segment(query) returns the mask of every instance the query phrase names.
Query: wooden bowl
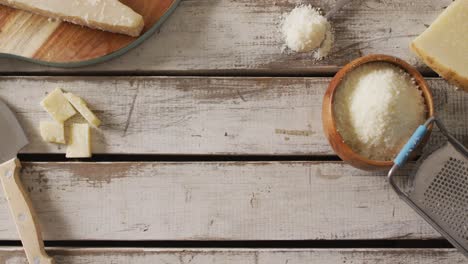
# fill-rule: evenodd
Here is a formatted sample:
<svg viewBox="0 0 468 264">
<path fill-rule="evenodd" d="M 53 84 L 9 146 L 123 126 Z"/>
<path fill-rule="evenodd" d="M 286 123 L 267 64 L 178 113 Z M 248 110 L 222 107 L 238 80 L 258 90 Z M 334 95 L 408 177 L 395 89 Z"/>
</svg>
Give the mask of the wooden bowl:
<svg viewBox="0 0 468 264">
<path fill-rule="evenodd" d="M 374 55 L 370 55 L 359 58 L 345 65 L 334 77 L 331 81 L 325 94 L 323 102 L 322 115 L 322 119 L 324 132 L 330 144 L 338 156 L 344 161 L 357 168 L 365 170 L 384 170 L 393 167 L 393 161 L 371 160 L 356 153 L 345 143 L 342 137 L 337 130 L 334 112 L 334 108 L 335 92 L 346 75 L 357 67 L 367 63 L 378 62 L 384 62 L 389 63 L 401 68 L 413 77 L 422 93 L 425 101 L 427 114 L 427 118 L 434 115 L 434 107 L 432 94 L 427 84 L 421 74 L 414 68 L 403 60 L 390 56 L 378 54 Z M 426 137 L 420 145 L 420 149 L 426 143 L 432 129 L 431 125 Z"/>
</svg>

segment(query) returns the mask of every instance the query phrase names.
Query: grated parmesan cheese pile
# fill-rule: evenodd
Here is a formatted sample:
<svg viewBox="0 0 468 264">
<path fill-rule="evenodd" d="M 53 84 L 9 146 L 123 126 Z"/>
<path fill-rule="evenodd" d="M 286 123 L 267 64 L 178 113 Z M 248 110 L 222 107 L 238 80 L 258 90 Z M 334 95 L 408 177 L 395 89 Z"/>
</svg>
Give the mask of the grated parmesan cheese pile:
<svg viewBox="0 0 468 264">
<path fill-rule="evenodd" d="M 421 92 L 408 73 L 393 65 L 381 62 L 364 64 L 347 74 L 336 91 L 334 105 L 335 118 L 338 131 L 346 142 L 353 150 L 361 155 L 373 160 L 392 160 L 420 124 L 424 123 L 426 109 Z"/>
<path fill-rule="evenodd" d="M 285 14 L 282 16 L 281 29 L 285 44 L 291 50 L 298 52 L 309 52 L 315 49 L 314 56 L 315 59 L 321 59 L 327 56 L 332 47 L 334 40 L 334 38 L 331 26 L 327 19 L 321 15 L 319 10 L 309 5 L 300 5 L 292 10 L 289 14 Z"/>
</svg>

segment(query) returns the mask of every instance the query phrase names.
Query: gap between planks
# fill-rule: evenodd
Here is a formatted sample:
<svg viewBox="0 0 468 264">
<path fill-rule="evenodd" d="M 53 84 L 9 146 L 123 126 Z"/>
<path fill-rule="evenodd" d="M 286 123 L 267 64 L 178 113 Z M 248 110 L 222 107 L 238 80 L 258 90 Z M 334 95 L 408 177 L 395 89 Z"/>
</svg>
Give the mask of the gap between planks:
<svg viewBox="0 0 468 264">
<path fill-rule="evenodd" d="M 257 241 L 253 240 L 233 241 L 220 240 L 212 241 L 148 241 L 149 240 L 141 241 L 107 240 L 103 241 L 101 240 L 53 241 L 45 241 L 46 247 L 62 247 L 71 248 L 75 247 L 84 248 L 102 248 L 106 247 L 111 248 L 206 248 L 270 248 L 305 248 L 309 249 L 326 248 L 359 248 L 363 249 L 370 248 L 440 248 L 454 248 L 447 240 L 441 239 L 430 239 L 428 240 L 285 240 L 281 241 L 277 240 L 265 240 Z M 21 241 L 0 241 L 0 247 L 13 246 L 21 246 Z"/>
<path fill-rule="evenodd" d="M 311 71 L 304 70 L 300 71 L 288 69 L 274 70 L 232 70 L 228 69 L 220 70 L 213 70 L 193 71 L 195 70 L 151 71 L 140 70 L 136 71 L 91 71 L 93 72 L 84 71 L 79 68 L 74 71 L 62 71 L 46 72 L 42 71 L 22 72 L 0 72 L 0 76 L 11 77 L 41 77 L 66 76 L 97 77 L 260 77 L 258 78 L 265 77 L 289 78 L 300 77 L 333 77 L 341 67 L 339 68 L 331 68 L 326 71 Z M 424 69 L 419 72 L 426 78 L 441 78 L 438 74 L 431 70 L 427 69 Z"/>
<path fill-rule="evenodd" d="M 135 154 L 131 155 L 107 154 L 100 154 L 94 155 L 90 158 L 66 158 L 64 154 L 35 153 L 33 154 L 19 154 L 18 157 L 22 162 L 99 162 L 254 162 L 289 161 L 342 161 L 338 156 L 330 155 L 322 155 L 318 156 L 308 155 L 178 155 L 159 155 L 155 154 L 139 155 Z"/>
</svg>

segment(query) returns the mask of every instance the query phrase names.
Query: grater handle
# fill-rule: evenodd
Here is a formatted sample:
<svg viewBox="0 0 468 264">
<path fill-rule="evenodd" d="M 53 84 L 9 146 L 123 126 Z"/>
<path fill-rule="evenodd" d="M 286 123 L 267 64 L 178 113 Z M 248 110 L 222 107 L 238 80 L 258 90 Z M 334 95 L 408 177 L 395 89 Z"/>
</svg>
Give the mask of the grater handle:
<svg viewBox="0 0 468 264">
<path fill-rule="evenodd" d="M 422 125 L 417 128 L 417 129 L 412 136 L 408 141 L 394 160 L 395 165 L 399 167 L 402 167 L 406 162 L 409 156 L 420 143 L 428 131 L 428 127 L 426 125 Z"/>
</svg>

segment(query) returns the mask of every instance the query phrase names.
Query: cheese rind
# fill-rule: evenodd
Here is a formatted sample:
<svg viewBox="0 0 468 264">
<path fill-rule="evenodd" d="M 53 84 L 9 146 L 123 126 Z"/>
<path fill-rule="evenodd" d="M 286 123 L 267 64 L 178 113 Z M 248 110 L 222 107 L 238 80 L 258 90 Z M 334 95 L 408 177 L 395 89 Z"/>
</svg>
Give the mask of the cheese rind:
<svg viewBox="0 0 468 264">
<path fill-rule="evenodd" d="M 41 105 L 57 122 L 62 123 L 76 114 L 75 110 L 64 96 L 61 89 L 57 88 L 41 101 Z"/>
<path fill-rule="evenodd" d="M 450 82 L 468 91 L 468 0 L 456 0 L 443 11 L 441 15 L 420 35 L 411 43 L 410 47 L 425 63 L 440 75 Z"/>
<path fill-rule="evenodd" d="M 0 4 L 5 5 L 50 17 L 89 27 L 117 33 L 129 35 L 134 37 L 139 36 L 144 26 L 144 21 L 142 16 L 117 0 L 28 0 L 0 0 Z"/>
<path fill-rule="evenodd" d="M 66 158 L 88 158 L 92 156 L 91 149 L 91 141 L 90 126 L 87 124 L 81 124 L 75 123 L 70 125 L 69 131 L 69 135 L 68 139 L 69 143 L 66 152 Z"/>
<path fill-rule="evenodd" d="M 88 107 L 86 102 L 81 98 L 71 93 L 65 93 L 64 95 L 66 98 L 81 115 L 92 125 L 96 127 L 97 127 L 102 123 Z"/>
<path fill-rule="evenodd" d="M 41 121 L 40 124 L 40 134 L 44 141 L 53 143 L 66 144 L 65 137 L 64 129 L 64 125 L 65 124 L 51 121 Z"/>
</svg>

